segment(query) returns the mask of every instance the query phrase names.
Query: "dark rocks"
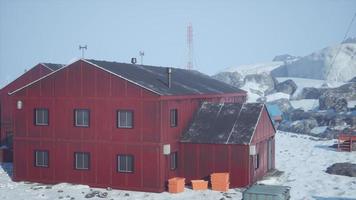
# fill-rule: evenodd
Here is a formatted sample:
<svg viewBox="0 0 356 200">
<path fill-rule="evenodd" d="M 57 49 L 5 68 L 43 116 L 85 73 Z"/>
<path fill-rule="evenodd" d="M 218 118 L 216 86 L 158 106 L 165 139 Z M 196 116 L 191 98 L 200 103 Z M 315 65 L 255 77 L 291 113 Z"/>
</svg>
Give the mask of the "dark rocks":
<svg viewBox="0 0 356 200">
<path fill-rule="evenodd" d="M 348 163 L 336 163 L 327 168 L 326 172 L 330 174 L 339 175 L 347 176 L 352 177 L 356 177 L 356 164 Z"/>
<path fill-rule="evenodd" d="M 292 80 L 289 79 L 287 80 L 277 84 L 275 87 L 275 89 L 278 93 L 279 92 L 285 93 L 291 95 L 297 90 L 297 86 L 295 82 Z"/>
<path fill-rule="evenodd" d="M 338 112 L 347 111 L 347 101 L 351 101 L 356 100 L 356 83 L 348 83 L 336 88 L 327 89 L 320 97 L 319 100 L 319 109 L 323 110 L 332 109 L 333 109 Z"/>
<path fill-rule="evenodd" d="M 108 194 L 107 192 L 102 192 L 98 191 L 94 190 L 96 191 L 92 191 L 84 196 L 86 197 L 84 198 L 92 198 L 94 197 L 105 198 L 109 195 Z"/>
<path fill-rule="evenodd" d="M 347 82 L 353 83 L 356 83 L 356 76 L 354 77 Z"/>
<path fill-rule="evenodd" d="M 212 76 L 212 78 L 216 79 L 234 86 L 239 88 L 243 86 L 243 84 L 244 84 L 242 75 L 237 72 L 221 72 L 217 74 Z"/>
<path fill-rule="evenodd" d="M 129 193 L 125 193 L 124 197 L 125 196 L 130 196 L 130 194 Z"/>
<path fill-rule="evenodd" d="M 303 88 L 301 93 L 299 94 L 297 98 L 300 99 L 319 99 L 319 97 L 327 90 L 323 88 L 317 88 L 309 87 L 305 87 L 307 88 Z"/>
<path fill-rule="evenodd" d="M 305 134 L 310 134 L 312 129 L 318 126 L 318 124 L 316 120 L 312 118 L 308 119 L 306 119 L 294 121 L 293 122 L 285 121 L 280 124 L 278 128 L 279 130 L 296 133 Z"/>
<path fill-rule="evenodd" d="M 299 58 L 298 57 L 287 54 L 281 54 L 283 55 L 278 55 L 274 57 L 272 61 L 287 61 L 295 59 Z"/>
<path fill-rule="evenodd" d="M 245 84 L 249 82 L 253 82 L 257 84 L 261 85 L 266 88 L 266 93 L 269 93 L 269 91 L 273 90 L 278 82 L 276 79 L 269 74 L 265 73 L 261 73 L 259 74 L 250 74 L 245 76 L 244 80 L 244 84 Z"/>
<path fill-rule="evenodd" d="M 334 109 L 336 112 L 340 112 L 347 111 L 348 107 L 347 106 L 347 101 L 346 99 L 339 96 L 329 95 L 322 95 L 319 99 L 319 109 L 323 110 Z"/>
</svg>

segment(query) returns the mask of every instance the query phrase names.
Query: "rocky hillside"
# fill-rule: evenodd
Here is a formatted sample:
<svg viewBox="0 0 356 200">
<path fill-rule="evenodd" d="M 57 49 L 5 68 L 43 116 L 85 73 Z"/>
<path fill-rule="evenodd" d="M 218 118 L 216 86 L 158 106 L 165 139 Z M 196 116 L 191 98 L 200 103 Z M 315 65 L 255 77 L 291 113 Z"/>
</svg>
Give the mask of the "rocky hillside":
<svg viewBox="0 0 356 200">
<path fill-rule="evenodd" d="M 295 77 L 316 79 L 332 81 L 346 81 L 350 79 L 356 75 L 356 43 L 351 43 L 355 41 L 350 39 L 349 40 L 350 44 L 345 42 L 341 44 L 328 47 L 321 50 L 300 58 L 294 61 L 295 62 L 286 63 L 272 70 L 271 74 L 276 77 Z"/>
</svg>

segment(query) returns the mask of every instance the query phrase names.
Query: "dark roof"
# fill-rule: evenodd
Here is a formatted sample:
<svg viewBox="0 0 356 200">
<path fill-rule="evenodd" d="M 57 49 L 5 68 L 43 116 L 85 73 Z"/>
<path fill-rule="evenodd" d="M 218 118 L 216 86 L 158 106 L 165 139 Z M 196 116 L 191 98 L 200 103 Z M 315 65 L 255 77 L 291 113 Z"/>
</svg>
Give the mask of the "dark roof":
<svg viewBox="0 0 356 200">
<path fill-rule="evenodd" d="M 40 63 L 53 71 L 55 71 L 65 66 L 64 64 L 60 64 L 48 63 Z"/>
<path fill-rule="evenodd" d="M 201 94 L 212 94 L 235 93 L 246 93 L 244 91 L 210 77 L 197 71 L 176 68 L 172 68 L 172 81 L 171 88 L 168 87 L 167 80 L 167 67 L 161 67 L 141 65 L 113 62 L 93 60 L 85 60 L 112 73 L 122 77 L 143 87 L 161 95 L 178 95 Z"/>
<path fill-rule="evenodd" d="M 238 103 L 210 103 L 206 102 L 203 103 L 189 128 L 181 138 L 181 142 L 200 143 L 229 144 L 249 144 L 254 132 L 261 113 L 265 105 L 261 103 L 246 103 L 242 104 Z"/>
</svg>

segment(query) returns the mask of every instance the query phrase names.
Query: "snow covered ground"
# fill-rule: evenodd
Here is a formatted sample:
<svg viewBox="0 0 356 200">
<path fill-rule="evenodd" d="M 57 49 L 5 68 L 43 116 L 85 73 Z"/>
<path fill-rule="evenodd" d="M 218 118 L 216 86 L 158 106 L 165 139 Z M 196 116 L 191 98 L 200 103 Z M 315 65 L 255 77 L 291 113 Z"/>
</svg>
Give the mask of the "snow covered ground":
<svg viewBox="0 0 356 200">
<path fill-rule="evenodd" d="M 261 182 L 267 184 L 279 184 L 291 186 L 291 195 L 293 200 L 339 200 L 347 198 L 350 200 L 356 200 L 356 178 L 333 175 L 325 173 L 327 167 L 336 162 L 349 162 L 356 163 L 356 152 L 338 152 L 327 147 L 336 141 L 319 141 L 311 140 L 309 136 L 292 134 L 293 133 L 278 132 L 276 136 L 276 165 L 278 169 L 285 172 L 282 176 L 269 178 Z M 12 168 L 11 164 L 1 164 L 0 171 L 0 200 L 19 200 L 24 199 L 28 200 L 47 199 L 54 199 L 73 200 L 84 199 L 87 194 L 97 191 L 102 195 L 107 193 L 107 198 L 100 198 L 96 196 L 89 199 L 125 199 L 129 200 L 138 199 L 160 200 L 169 199 L 202 199 L 206 200 L 235 199 L 241 199 L 241 189 L 230 189 L 227 193 L 223 193 L 209 190 L 199 192 L 186 188 L 184 193 L 177 194 L 163 193 L 155 193 L 135 192 L 120 190 L 110 190 L 93 188 L 83 185 L 75 185 L 64 183 L 53 185 L 45 185 L 36 183 L 20 182 L 13 182 L 9 177 Z"/>
<path fill-rule="evenodd" d="M 338 162 L 347 162 L 356 163 L 356 152 L 338 152 L 328 146 L 334 144 L 335 140 L 323 141 L 315 141 L 310 139 L 310 136 L 293 134 L 279 131 L 276 137 L 276 165 L 278 169 L 285 172 L 281 177 L 276 177 L 270 178 L 260 182 L 266 184 L 280 184 L 290 186 L 292 187 L 291 192 L 292 199 L 297 199 L 310 200 L 314 199 L 321 200 L 339 200 L 349 198 L 356 200 L 356 177 L 350 177 L 335 175 L 331 175 L 325 172 L 326 168 L 332 164 Z"/>
</svg>

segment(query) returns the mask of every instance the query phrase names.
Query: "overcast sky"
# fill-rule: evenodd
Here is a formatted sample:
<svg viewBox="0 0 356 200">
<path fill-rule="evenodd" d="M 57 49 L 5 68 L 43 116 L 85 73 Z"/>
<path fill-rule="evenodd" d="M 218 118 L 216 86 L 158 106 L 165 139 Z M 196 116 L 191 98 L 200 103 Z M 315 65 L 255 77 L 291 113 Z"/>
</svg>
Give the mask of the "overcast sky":
<svg viewBox="0 0 356 200">
<path fill-rule="evenodd" d="M 211 75 L 228 67 L 270 61 L 277 55 L 286 53 L 301 56 L 306 55 L 314 51 L 341 42 L 352 17 L 356 11 L 356 0 L 297 0 L 293 1 L 281 0 L 256 1 L 218 0 L 170 0 L 140 0 L 113 1 L 105 0 L 63 0 L 59 1 L 43 0 L 0 0 L 0 87 L 22 74 L 25 69 L 29 69 L 40 62 L 67 63 L 82 55 L 77 46 L 87 44 L 88 48 L 85 57 L 96 59 L 124 62 L 130 62 L 130 57 L 138 57 L 139 50 L 145 50 L 144 64 L 163 66 L 184 67 L 187 61 L 186 29 L 189 23 L 193 24 L 194 44 L 194 59 L 195 69 Z M 356 36 L 356 23 L 350 31 L 350 36 Z"/>
</svg>

